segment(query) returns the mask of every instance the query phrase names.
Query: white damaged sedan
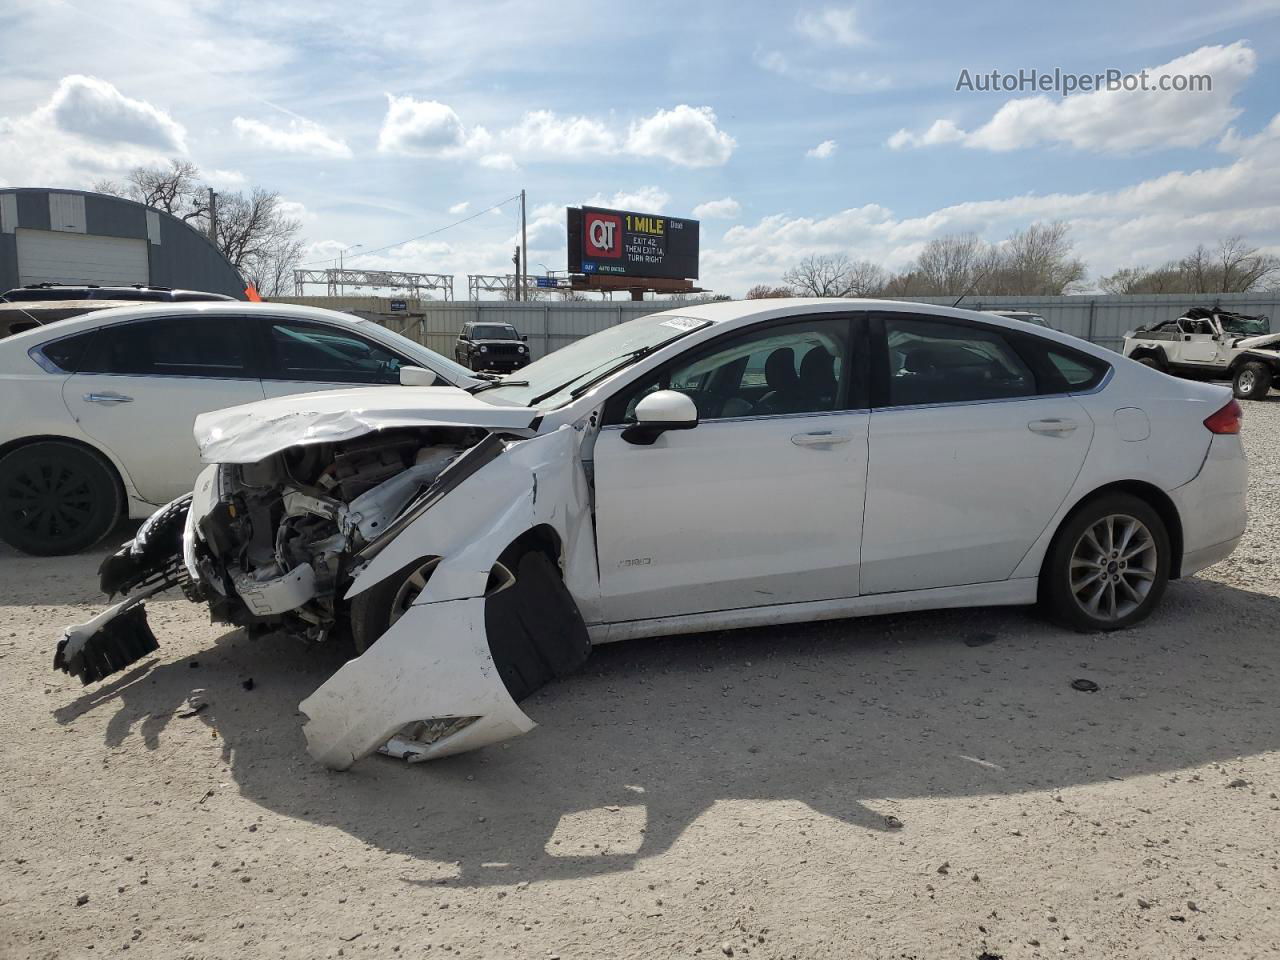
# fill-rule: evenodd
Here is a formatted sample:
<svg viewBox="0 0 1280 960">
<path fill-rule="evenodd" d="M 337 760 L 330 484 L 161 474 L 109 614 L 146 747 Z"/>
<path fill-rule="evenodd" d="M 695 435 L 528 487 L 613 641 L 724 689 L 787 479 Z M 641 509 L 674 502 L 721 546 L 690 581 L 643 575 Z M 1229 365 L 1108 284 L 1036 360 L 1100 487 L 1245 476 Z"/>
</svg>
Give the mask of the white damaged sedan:
<svg viewBox="0 0 1280 960">
<path fill-rule="evenodd" d="M 989 314 L 900 302 L 821 299 L 694 304 L 630 321 L 564 347 L 504 379 L 469 387 L 381 387 L 277 398 L 200 416 L 195 435 L 207 466 L 192 493 L 160 510 L 101 568 L 103 590 L 126 599 L 60 640 L 54 665 L 89 684 L 157 649 L 142 604 L 158 591 L 177 587 L 221 621 L 260 635 L 282 631 L 317 641 L 348 637 L 357 654 L 301 704 L 309 751 L 325 765 L 342 769 L 376 750 L 417 761 L 480 747 L 532 729 L 518 701 L 584 662 L 593 643 L 637 637 L 943 607 L 1040 603 L 1058 620 L 1083 631 L 1118 629 L 1148 616 L 1168 584 L 1230 555 L 1244 530 L 1246 472 L 1238 406 L 1224 387 L 1178 380 L 1070 336 Z"/>
</svg>

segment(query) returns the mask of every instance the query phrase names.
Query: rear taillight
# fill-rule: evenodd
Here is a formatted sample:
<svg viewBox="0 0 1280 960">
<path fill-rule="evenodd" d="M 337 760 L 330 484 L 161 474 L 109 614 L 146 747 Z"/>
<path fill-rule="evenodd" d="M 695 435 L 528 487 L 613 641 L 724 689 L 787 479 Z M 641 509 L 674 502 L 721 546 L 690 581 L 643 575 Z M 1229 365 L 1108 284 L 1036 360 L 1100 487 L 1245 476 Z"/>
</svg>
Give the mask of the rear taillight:
<svg viewBox="0 0 1280 960">
<path fill-rule="evenodd" d="M 1236 434 L 1240 432 L 1243 416 L 1243 411 L 1240 404 L 1233 398 L 1229 403 L 1203 421 L 1205 427 L 1213 434 Z"/>
</svg>

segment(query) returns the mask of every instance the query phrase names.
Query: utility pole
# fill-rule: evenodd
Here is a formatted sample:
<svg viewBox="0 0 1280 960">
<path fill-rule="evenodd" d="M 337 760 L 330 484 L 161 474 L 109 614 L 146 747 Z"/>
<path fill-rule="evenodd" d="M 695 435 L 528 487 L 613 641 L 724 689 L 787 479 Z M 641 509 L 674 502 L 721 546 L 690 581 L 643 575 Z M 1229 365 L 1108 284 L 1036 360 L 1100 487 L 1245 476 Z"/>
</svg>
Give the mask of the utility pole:
<svg viewBox="0 0 1280 960">
<path fill-rule="evenodd" d="M 217 193 L 210 187 L 208 190 L 208 200 L 209 222 L 208 237 L 211 243 L 216 247 L 218 242 L 217 235 Z"/>
<path fill-rule="evenodd" d="M 514 267 L 514 275 L 513 282 L 516 286 L 516 289 L 512 291 L 512 300 L 520 300 L 520 276 L 521 248 L 518 244 L 515 248 L 512 259 Z"/>
<path fill-rule="evenodd" d="M 522 299 L 527 299 L 527 257 L 528 251 L 527 247 L 525 191 L 522 187 L 520 198 L 522 263 L 520 271 L 520 287 Z"/>
</svg>

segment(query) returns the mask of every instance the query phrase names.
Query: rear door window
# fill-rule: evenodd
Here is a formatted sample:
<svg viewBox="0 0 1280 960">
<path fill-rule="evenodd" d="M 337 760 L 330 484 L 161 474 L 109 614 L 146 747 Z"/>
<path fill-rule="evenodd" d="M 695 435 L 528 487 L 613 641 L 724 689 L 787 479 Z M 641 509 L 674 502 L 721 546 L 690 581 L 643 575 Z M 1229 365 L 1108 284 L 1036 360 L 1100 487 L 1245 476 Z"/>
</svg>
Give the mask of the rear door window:
<svg viewBox="0 0 1280 960">
<path fill-rule="evenodd" d="M 904 406 L 1022 398 L 1037 395 L 1038 387 L 1035 375 L 1007 338 L 995 330 L 968 323 L 954 323 L 908 316 L 886 315 L 884 321 L 887 369 L 882 369 L 888 406 Z"/>
<path fill-rule="evenodd" d="M 80 359 L 77 372 L 121 375 L 239 379 L 256 378 L 239 317 L 194 315 L 166 317 L 138 321 L 99 328 Z"/>
<path fill-rule="evenodd" d="M 60 369 L 70 373 L 78 372 L 81 360 L 97 331 L 91 330 L 86 332 L 63 338 L 44 345 L 37 350 L 50 362 Z"/>
</svg>

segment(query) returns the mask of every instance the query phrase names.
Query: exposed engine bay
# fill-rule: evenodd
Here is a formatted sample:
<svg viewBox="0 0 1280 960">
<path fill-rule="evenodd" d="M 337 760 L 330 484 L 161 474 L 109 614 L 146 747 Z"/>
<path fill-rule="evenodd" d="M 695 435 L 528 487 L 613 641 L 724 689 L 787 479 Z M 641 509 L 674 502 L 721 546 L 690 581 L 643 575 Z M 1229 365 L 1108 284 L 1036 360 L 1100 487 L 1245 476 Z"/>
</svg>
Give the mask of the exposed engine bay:
<svg viewBox="0 0 1280 960">
<path fill-rule="evenodd" d="M 258 632 L 281 630 L 317 642 L 345 624 L 338 596 L 348 584 L 354 556 L 379 538 L 414 499 L 421 496 L 451 463 L 486 437 L 485 431 L 451 428 L 388 431 L 341 443 L 294 447 L 254 464 L 224 464 L 216 468 L 217 503 L 194 522 L 197 534 L 189 563 L 200 597 L 210 603 L 214 619 Z"/>
<path fill-rule="evenodd" d="M 533 728 L 514 703 L 553 678 L 580 666 L 589 649 L 587 630 L 563 579 L 567 548 L 580 555 L 583 540 L 564 507 L 587 502 L 575 435 L 569 427 L 534 439 L 457 424 L 382 429 L 348 439 L 283 447 L 257 462 L 212 464 L 199 475 L 194 492 L 160 509 L 99 569 L 102 590 L 126 598 L 88 623 L 68 628 L 55 653 L 55 667 L 90 683 L 102 679 L 158 649 L 141 604 L 156 593 L 178 587 L 191 601 L 208 604 L 213 621 L 243 628 L 251 635 L 286 634 L 310 643 L 353 641 L 357 656 L 303 704 L 311 753 L 332 767 L 343 768 L 374 749 L 415 761 L 470 748 Z M 406 674 L 405 659 L 424 656 L 423 675 Z M 364 663 L 381 674 L 369 679 L 353 668 Z M 401 645 L 400 659 L 380 648 Z M 344 684 L 363 690 L 356 703 Z"/>
</svg>

